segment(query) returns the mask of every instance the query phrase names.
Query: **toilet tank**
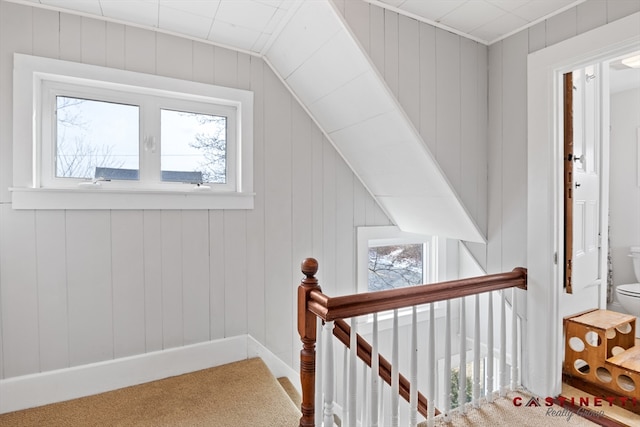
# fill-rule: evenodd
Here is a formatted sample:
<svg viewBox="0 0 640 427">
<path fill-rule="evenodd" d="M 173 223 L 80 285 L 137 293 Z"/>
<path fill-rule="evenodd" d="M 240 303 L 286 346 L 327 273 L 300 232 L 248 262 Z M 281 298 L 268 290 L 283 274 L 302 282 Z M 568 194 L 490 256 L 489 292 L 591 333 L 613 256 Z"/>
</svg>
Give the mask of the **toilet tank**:
<svg viewBox="0 0 640 427">
<path fill-rule="evenodd" d="M 630 249 L 630 253 L 629 255 L 632 259 L 635 274 L 636 278 L 637 281 L 640 282 L 640 246 L 632 246 Z"/>
</svg>

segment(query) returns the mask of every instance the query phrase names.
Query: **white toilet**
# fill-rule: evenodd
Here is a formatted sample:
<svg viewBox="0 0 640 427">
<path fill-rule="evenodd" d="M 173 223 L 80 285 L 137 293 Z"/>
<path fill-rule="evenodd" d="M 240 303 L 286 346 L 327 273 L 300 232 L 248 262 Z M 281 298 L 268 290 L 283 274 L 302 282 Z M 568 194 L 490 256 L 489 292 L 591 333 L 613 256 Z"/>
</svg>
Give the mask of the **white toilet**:
<svg viewBox="0 0 640 427">
<path fill-rule="evenodd" d="M 617 299 L 628 315 L 631 314 L 636 316 L 640 316 L 640 283 L 629 283 L 631 284 L 624 284 L 616 286 L 616 291 Z M 630 253 L 629 255 L 632 259 L 636 279 L 640 282 L 640 246 L 635 246 L 630 248 Z M 639 321 L 636 321 L 636 335 L 638 336 L 639 328 Z"/>
</svg>

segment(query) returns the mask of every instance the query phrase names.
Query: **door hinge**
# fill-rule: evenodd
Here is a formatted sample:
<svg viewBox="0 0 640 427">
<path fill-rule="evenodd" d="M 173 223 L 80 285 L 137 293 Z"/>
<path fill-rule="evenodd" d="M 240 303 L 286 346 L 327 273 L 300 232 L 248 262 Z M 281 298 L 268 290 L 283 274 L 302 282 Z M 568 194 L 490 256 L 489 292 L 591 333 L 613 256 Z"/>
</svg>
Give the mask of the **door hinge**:
<svg viewBox="0 0 640 427">
<path fill-rule="evenodd" d="M 556 252 L 554 252 L 553 261 L 556 266 L 558 263 L 558 253 Z"/>
</svg>

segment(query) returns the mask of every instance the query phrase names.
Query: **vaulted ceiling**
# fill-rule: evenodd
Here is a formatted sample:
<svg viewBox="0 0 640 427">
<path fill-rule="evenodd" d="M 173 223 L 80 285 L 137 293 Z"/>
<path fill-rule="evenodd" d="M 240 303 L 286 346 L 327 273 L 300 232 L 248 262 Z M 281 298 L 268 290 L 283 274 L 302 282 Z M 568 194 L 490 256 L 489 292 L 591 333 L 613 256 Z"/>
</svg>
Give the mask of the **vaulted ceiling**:
<svg viewBox="0 0 640 427">
<path fill-rule="evenodd" d="M 396 224 L 405 231 L 437 235 L 482 243 L 486 238 L 467 211 L 418 133 L 368 58 L 354 39 L 330 0 L 9 0 L 17 2 L 62 10 L 162 31 L 209 42 L 263 57 L 300 101 L 378 202 Z M 486 43 L 512 33 L 554 12 L 580 2 L 565 0 L 452 0 L 443 1 L 383 0 L 368 2 L 394 10 Z"/>
</svg>

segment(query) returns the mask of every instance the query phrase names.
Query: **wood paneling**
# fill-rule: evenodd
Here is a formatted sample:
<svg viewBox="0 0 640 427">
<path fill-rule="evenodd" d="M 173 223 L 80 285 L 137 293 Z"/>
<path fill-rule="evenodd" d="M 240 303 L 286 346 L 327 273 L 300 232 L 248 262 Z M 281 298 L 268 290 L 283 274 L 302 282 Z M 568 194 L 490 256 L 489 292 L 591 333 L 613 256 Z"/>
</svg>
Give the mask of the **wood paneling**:
<svg viewBox="0 0 640 427">
<path fill-rule="evenodd" d="M 225 336 L 233 336 L 247 333 L 247 261 L 246 211 L 224 211 L 224 227 L 225 277 Z"/>
<path fill-rule="evenodd" d="M 82 62 L 82 44 L 91 41 L 82 39 L 82 22 L 83 18 L 77 15 L 61 14 L 59 16 L 60 27 L 59 42 L 59 58 L 68 61 Z"/>
<path fill-rule="evenodd" d="M 180 346 L 184 344 L 183 325 L 184 320 L 183 291 L 183 266 L 182 211 L 161 211 L 161 263 L 158 267 L 162 270 L 162 303 L 163 349 Z"/>
<path fill-rule="evenodd" d="M 106 40 L 107 36 L 106 29 L 107 23 L 104 21 L 83 17 L 81 23 L 81 35 L 80 40 L 88 40 L 92 42 L 88 43 L 82 43 L 81 52 L 82 62 L 84 63 L 102 66 L 106 66 L 107 45 Z"/>
<path fill-rule="evenodd" d="M 142 353 L 146 350 L 145 340 L 145 311 L 139 308 L 145 306 L 144 255 L 144 217 L 142 211 L 112 211 L 111 216 L 111 240 L 113 304 L 114 357 L 122 357 Z"/>
<path fill-rule="evenodd" d="M 69 343 L 70 365 L 74 366 L 113 358 L 114 350 L 112 273 L 111 228 L 109 211 L 67 211 L 66 216 L 66 238 L 67 286 L 69 321 Z"/>
<path fill-rule="evenodd" d="M 32 8 L 26 8 L 15 4 L 2 1 L 0 5 L 0 30 L 3 34 L 0 38 L 0 72 L 1 76 L 0 83 L 0 115 L 2 119 L 2 126 L 0 126 L 0 158 L 2 162 L 0 169 L 0 202 L 9 203 L 11 199 L 9 189 L 12 185 L 13 166 L 11 162 L 12 157 L 13 127 L 11 121 L 5 118 L 12 117 L 12 103 L 13 89 L 12 85 L 13 55 L 16 52 L 28 54 L 32 54 L 33 38 L 33 29 Z"/>
<path fill-rule="evenodd" d="M 526 248 L 521 242 L 526 242 L 527 216 L 527 208 L 526 199 L 519 200 L 527 193 L 527 150 L 526 146 L 527 136 L 527 93 L 526 79 L 521 76 L 526 76 L 526 51 L 528 44 L 528 40 L 524 31 L 503 41 L 502 72 L 502 132 L 502 190 L 503 194 L 502 213 L 502 268 L 511 265 L 526 265 Z"/>
<path fill-rule="evenodd" d="M 182 257 L 183 325 L 184 345 L 207 341 L 210 335 L 209 310 L 210 291 L 209 250 L 209 216 L 207 211 L 182 211 Z M 241 280 L 243 270 L 236 271 L 236 279 L 238 283 L 233 284 L 241 290 L 242 284 Z M 231 259 L 235 254 L 233 250 L 229 250 Z M 241 238 L 237 238 L 239 244 L 245 241 Z M 228 335 L 237 335 L 232 333 Z"/>
<path fill-rule="evenodd" d="M 34 212 L 22 212 L 12 210 L 10 204 L 1 204 L 0 209 L 0 280 L 3 284 L 0 294 L 2 309 L 4 375 L 9 376 L 17 376 L 39 371 L 39 366 L 38 293 L 37 283 L 35 217 Z"/>
<path fill-rule="evenodd" d="M 415 90 L 420 84 L 420 40 L 419 31 L 420 25 L 416 20 L 402 16 L 399 16 L 399 46 L 398 63 L 403 65 L 399 67 L 398 98 L 408 116 L 417 129 L 420 122 L 420 91 Z"/>
<path fill-rule="evenodd" d="M 40 369 L 44 371 L 69 367 L 67 284 L 67 263 L 65 247 L 66 233 L 66 215 L 64 211 L 37 211 L 35 215 L 35 231 L 38 241 L 36 248 L 38 287 L 38 328 L 40 348 Z"/>
<path fill-rule="evenodd" d="M 163 298 L 162 289 L 162 269 L 157 267 L 162 266 L 162 241 L 161 228 L 162 220 L 160 211 L 145 211 L 143 215 L 143 243 L 144 286 L 145 344 L 145 348 L 147 352 L 156 351 L 163 349 L 163 324 L 162 320 L 163 312 L 162 302 Z"/>
</svg>

